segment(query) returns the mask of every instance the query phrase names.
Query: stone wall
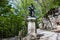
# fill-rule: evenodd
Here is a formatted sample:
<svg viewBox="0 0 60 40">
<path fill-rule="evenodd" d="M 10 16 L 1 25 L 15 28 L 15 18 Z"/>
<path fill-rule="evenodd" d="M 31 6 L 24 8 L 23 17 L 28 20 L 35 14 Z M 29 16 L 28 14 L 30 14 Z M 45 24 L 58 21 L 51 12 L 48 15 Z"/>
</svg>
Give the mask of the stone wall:
<svg viewBox="0 0 60 40">
<path fill-rule="evenodd" d="M 60 26 L 60 7 L 59 7 L 51 11 L 50 9 L 50 12 L 47 13 L 46 16 L 43 17 L 42 21 L 39 25 L 39 28 L 44 29 L 51 30 L 56 29 L 59 24 Z M 57 9 L 58 9 L 58 10 L 57 11 Z"/>
</svg>

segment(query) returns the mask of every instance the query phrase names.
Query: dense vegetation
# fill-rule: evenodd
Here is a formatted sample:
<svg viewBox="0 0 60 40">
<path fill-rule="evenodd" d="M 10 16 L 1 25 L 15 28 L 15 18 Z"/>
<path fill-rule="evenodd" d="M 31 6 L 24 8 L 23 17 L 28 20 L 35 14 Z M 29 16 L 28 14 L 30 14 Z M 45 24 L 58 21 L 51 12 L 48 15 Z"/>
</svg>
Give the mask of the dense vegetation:
<svg viewBox="0 0 60 40">
<path fill-rule="evenodd" d="M 12 36 L 18 35 L 18 33 L 20 30 L 23 30 L 24 32 L 23 34 L 26 34 L 27 31 L 26 30 L 27 30 L 27 17 L 28 17 L 28 13 L 29 13 L 28 8 L 32 2 L 35 7 L 35 15 L 37 17 L 37 23 L 39 21 L 40 22 L 42 19 L 43 16 L 45 15 L 51 8 L 54 8 L 60 6 L 60 0 L 44 0 L 44 1 L 43 0 L 19 0 L 17 1 L 17 0 L 13 0 L 13 2 L 12 3 L 10 3 L 10 0 L 0 0 L 0 37 L 12 37 Z M 10 3 L 10 4 L 9 3 Z M 13 6 L 13 7 L 12 6 Z M 24 36 L 25 36 L 25 35 Z"/>
</svg>

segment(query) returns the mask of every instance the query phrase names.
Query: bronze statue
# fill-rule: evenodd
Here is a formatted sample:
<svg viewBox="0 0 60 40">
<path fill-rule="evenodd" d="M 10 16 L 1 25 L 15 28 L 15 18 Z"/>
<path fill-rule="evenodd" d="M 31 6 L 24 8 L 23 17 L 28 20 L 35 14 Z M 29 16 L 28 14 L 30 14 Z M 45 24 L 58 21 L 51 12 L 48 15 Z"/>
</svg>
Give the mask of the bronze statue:
<svg viewBox="0 0 60 40">
<path fill-rule="evenodd" d="M 29 16 L 34 17 L 34 10 L 35 8 L 32 3 L 29 8 Z"/>
</svg>

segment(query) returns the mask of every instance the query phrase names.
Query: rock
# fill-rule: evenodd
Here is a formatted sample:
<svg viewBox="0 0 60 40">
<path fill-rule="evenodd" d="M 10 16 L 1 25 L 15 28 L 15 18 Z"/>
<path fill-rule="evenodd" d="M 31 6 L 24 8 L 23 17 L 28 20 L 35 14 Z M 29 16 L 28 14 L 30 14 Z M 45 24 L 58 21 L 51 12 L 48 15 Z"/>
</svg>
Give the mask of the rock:
<svg viewBox="0 0 60 40">
<path fill-rule="evenodd" d="M 39 27 L 41 30 L 43 26 L 42 25 L 44 24 L 40 23 L 39 26 Z"/>
<path fill-rule="evenodd" d="M 27 40 L 27 37 L 24 37 L 23 40 Z"/>
<path fill-rule="evenodd" d="M 37 34 L 43 34 L 43 36 L 41 36 L 39 40 L 58 40 L 56 39 L 60 40 L 60 33 L 50 32 L 52 31 L 47 31 L 39 29 L 37 29 Z"/>
</svg>

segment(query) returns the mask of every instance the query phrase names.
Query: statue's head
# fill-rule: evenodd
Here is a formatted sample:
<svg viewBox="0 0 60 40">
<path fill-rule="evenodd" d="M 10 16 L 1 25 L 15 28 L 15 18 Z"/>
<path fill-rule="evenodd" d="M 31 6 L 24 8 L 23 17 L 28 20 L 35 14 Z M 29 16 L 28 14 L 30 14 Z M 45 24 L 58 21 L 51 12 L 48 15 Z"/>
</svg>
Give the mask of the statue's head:
<svg viewBox="0 0 60 40">
<path fill-rule="evenodd" d="M 33 4 L 31 2 L 31 7 L 33 7 Z"/>
<path fill-rule="evenodd" d="M 34 9 L 34 7 L 32 3 L 31 4 L 29 7 L 29 9 Z"/>
</svg>

